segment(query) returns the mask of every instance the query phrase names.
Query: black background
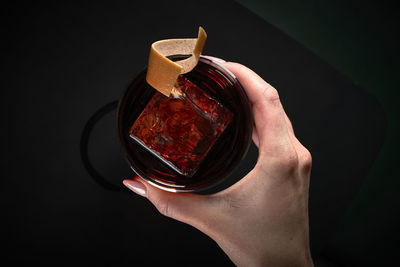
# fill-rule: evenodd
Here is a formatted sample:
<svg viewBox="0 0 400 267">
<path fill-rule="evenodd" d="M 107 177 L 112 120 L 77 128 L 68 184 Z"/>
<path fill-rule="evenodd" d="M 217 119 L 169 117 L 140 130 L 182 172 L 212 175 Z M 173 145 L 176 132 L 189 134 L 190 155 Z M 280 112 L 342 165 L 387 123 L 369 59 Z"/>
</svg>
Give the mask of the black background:
<svg viewBox="0 0 400 267">
<path fill-rule="evenodd" d="M 385 130 L 384 114 L 375 99 L 296 42 L 241 6 L 231 1 L 201 1 L 194 3 L 171 1 L 164 3 L 136 3 L 130 0 L 106 3 L 91 3 L 17 4 L 3 8 L 2 51 L 3 83 L 1 103 L 2 128 L 1 189 L 2 226 L 1 233 L 6 249 L 2 251 L 4 261 L 9 264 L 23 262 L 54 263 L 91 263 L 100 265 L 168 262 L 184 266 L 189 261 L 201 265 L 231 265 L 229 260 L 213 241 L 191 227 L 162 216 L 144 199 L 132 194 L 107 191 L 91 180 L 81 161 L 79 146 L 82 131 L 87 121 L 96 110 L 119 97 L 133 76 L 146 65 L 150 44 L 159 39 L 195 37 L 199 24 L 205 28 L 209 36 L 204 53 L 247 65 L 278 89 L 283 104 L 293 123 L 297 137 L 313 154 L 313 168 L 310 193 L 310 221 L 313 256 L 318 256 L 374 159 L 383 141 Z M 109 113 L 96 125 L 89 145 L 91 158 L 101 173 L 117 181 L 133 175 L 120 153 L 115 126 L 115 114 Z"/>
</svg>

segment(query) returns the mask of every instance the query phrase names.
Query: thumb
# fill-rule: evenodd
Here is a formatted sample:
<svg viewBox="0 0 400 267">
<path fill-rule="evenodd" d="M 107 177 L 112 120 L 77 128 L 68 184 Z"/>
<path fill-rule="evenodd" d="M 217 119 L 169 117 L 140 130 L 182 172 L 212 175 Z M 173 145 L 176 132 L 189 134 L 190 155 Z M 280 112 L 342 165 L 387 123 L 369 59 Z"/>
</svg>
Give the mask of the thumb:
<svg viewBox="0 0 400 267">
<path fill-rule="evenodd" d="M 211 197 L 204 195 L 200 195 L 189 193 L 173 193 L 162 190 L 148 183 L 141 178 L 137 176 L 131 180 L 124 180 L 123 183 L 129 189 L 138 194 L 147 198 L 157 209 L 160 213 L 166 216 L 191 225 L 202 231 L 204 230 L 204 219 L 207 218 L 209 207 L 211 203 Z"/>
</svg>

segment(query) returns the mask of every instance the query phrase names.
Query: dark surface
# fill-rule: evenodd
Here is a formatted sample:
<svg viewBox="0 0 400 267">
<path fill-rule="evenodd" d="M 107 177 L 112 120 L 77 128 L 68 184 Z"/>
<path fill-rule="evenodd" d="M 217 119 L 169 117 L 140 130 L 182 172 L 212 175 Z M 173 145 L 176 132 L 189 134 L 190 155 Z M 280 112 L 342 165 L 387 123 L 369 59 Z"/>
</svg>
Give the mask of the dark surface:
<svg viewBox="0 0 400 267">
<path fill-rule="evenodd" d="M 310 197 L 311 242 L 314 256 L 320 252 L 356 191 L 382 144 L 385 131 L 384 114 L 375 99 L 307 50 L 279 31 L 234 2 L 207 1 L 196 4 L 168 1 L 168 5 L 143 4 L 139 7 L 132 0 L 121 3 L 75 5 L 58 3 L 53 6 L 18 6 L 5 9 L 3 66 L 7 69 L 3 79 L 2 116 L 2 162 L 3 178 L 1 182 L 2 235 L 6 248 L 3 259 L 8 262 L 21 262 L 34 261 L 44 263 L 56 261 L 80 263 L 89 262 L 106 265 L 116 261 L 132 265 L 140 261 L 155 263 L 163 259 L 179 265 L 195 258 L 198 264 L 231 265 L 230 261 L 212 240 L 190 227 L 162 216 L 146 200 L 132 194 L 111 192 L 101 187 L 92 180 L 81 162 L 79 144 L 82 131 L 89 117 L 100 107 L 118 98 L 133 76 L 146 65 L 149 46 L 154 41 L 167 38 L 196 36 L 199 24 L 205 27 L 209 37 L 204 53 L 243 63 L 254 70 L 278 89 L 283 104 L 293 123 L 298 138 L 313 153 L 313 166 Z M 89 145 L 90 157 L 101 173 L 116 180 L 133 176 L 119 151 L 114 114 L 108 113 L 95 127 Z M 183 6 L 192 12 L 182 12 Z M 150 7 L 157 10 L 149 14 Z"/>
</svg>

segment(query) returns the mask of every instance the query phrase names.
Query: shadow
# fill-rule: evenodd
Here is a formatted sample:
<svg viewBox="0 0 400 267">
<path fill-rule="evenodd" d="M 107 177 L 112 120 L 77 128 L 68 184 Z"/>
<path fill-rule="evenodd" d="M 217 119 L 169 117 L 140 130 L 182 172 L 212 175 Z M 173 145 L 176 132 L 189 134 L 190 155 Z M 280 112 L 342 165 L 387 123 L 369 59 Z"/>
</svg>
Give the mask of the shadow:
<svg viewBox="0 0 400 267">
<path fill-rule="evenodd" d="M 115 192 L 128 192 L 124 186 L 119 186 L 113 183 L 108 180 L 95 168 L 90 159 L 89 154 L 89 141 L 92 135 L 93 130 L 95 126 L 103 117 L 111 112 L 117 108 L 118 104 L 118 99 L 103 106 L 96 111 L 89 119 L 85 125 L 81 135 L 80 142 L 80 153 L 82 162 L 86 170 L 89 174 L 92 179 L 99 185 L 105 189 Z"/>
</svg>

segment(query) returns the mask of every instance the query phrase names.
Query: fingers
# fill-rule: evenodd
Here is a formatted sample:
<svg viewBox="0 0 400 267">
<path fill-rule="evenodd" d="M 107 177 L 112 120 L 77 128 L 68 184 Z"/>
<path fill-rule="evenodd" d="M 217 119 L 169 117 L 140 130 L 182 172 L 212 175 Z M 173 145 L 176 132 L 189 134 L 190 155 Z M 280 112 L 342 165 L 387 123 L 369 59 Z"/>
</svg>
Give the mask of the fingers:
<svg viewBox="0 0 400 267">
<path fill-rule="evenodd" d="M 124 180 L 123 183 L 129 189 L 138 194 L 147 198 L 157 209 L 161 214 L 191 225 L 200 229 L 204 228 L 202 218 L 207 218 L 209 204 L 208 196 L 199 195 L 187 193 L 174 193 L 165 191 L 157 188 L 138 177 L 136 177 L 130 180 Z"/>
<path fill-rule="evenodd" d="M 223 62 L 222 64 L 232 72 L 238 79 L 245 89 L 253 108 L 253 112 L 259 145 L 260 153 L 275 154 L 285 153 L 288 145 L 290 145 L 290 141 L 288 133 L 288 129 L 285 117 L 285 113 L 281 104 L 278 93 L 271 85 L 266 82 L 257 74 L 248 68 L 240 64 L 231 62 Z"/>
<path fill-rule="evenodd" d="M 252 139 L 255 144 L 259 148 L 260 144 L 260 140 L 258 132 L 263 131 L 265 127 L 262 126 L 266 120 L 262 113 L 268 113 L 268 107 L 264 104 L 268 102 L 264 100 L 269 98 L 272 102 L 279 102 L 279 98 L 278 94 L 275 89 L 255 73 L 251 70 L 244 66 L 236 63 L 228 62 L 222 59 L 216 57 L 208 56 L 204 56 L 207 58 L 223 65 L 232 71 L 239 80 L 245 89 L 251 103 L 252 103 L 253 109 L 260 111 L 258 112 L 254 112 L 255 122 Z M 290 122 L 282 108 L 282 110 L 277 113 L 283 113 L 288 130 L 294 132 Z M 284 126 L 282 120 L 280 117 L 280 124 Z M 281 130 L 285 131 L 284 127 Z M 281 107 L 280 103 L 277 105 Z M 272 120 L 275 118 L 271 118 Z"/>
<path fill-rule="evenodd" d="M 231 71 L 236 76 L 243 86 L 253 107 L 253 112 L 255 123 L 253 131 L 253 140 L 261 154 L 272 156 L 285 156 L 290 162 L 297 162 L 293 165 L 299 166 L 304 171 L 309 173 L 311 169 L 311 165 L 312 161 L 310 152 L 303 146 L 295 136 L 292 124 L 285 112 L 280 102 L 278 93 L 275 89 L 254 72 L 246 67 L 237 63 L 229 62 L 216 57 L 206 56 L 208 58 L 223 65 Z"/>
<path fill-rule="evenodd" d="M 261 154 L 277 157 L 284 155 L 292 161 L 298 161 L 299 166 L 303 166 L 304 171 L 309 171 L 311 167 L 311 155 L 307 149 L 301 144 L 295 136 L 292 125 L 281 104 L 278 93 L 274 88 L 253 71 L 246 67 L 240 64 L 231 62 L 227 62 L 222 59 L 213 57 L 207 57 L 223 65 L 231 71 L 238 79 L 245 89 L 253 108 L 253 112 L 255 123 L 253 134 L 253 140 L 259 149 Z"/>
</svg>

